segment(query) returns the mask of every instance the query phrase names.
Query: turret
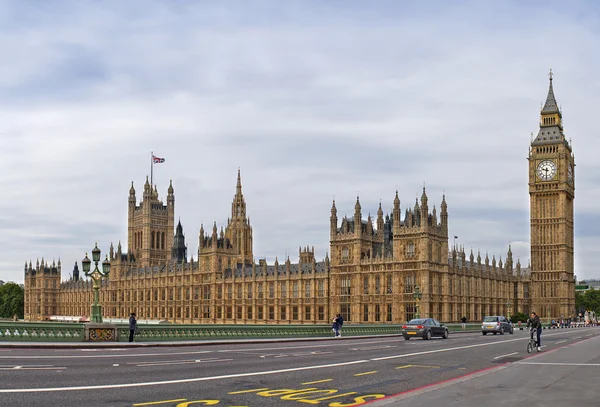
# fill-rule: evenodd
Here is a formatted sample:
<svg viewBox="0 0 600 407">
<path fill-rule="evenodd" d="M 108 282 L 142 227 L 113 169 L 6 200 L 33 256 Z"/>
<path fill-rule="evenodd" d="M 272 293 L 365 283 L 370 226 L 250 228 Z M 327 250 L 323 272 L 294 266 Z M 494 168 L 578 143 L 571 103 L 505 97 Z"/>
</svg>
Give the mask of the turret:
<svg viewBox="0 0 600 407">
<path fill-rule="evenodd" d="M 203 228 L 203 224 L 201 224 L 201 227 L 199 233 L 199 252 L 204 246 L 205 233 Z"/>
<path fill-rule="evenodd" d="M 511 249 L 511 245 L 509 245 L 509 247 L 507 255 L 506 264 L 505 266 L 507 270 L 512 271 L 513 269 L 513 254 Z"/>
<path fill-rule="evenodd" d="M 354 220 L 354 231 L 356 236 L 360 236 L 362 232 L 362 223 L 361 206 L 359 201 L 359 197 L 357 195 L 356 205 L 355 203 Z"/>
<path fill-rule="evenodd" d="M 335 203 L 335 199 L 334 199 L 332 204 L 330 220 L 330 240 L 334 241 L 336 234 L 337 236 L 337 220 L 338 222 L 337 213 L 337 209 Z"/>
<path fill-rule="evenodd" d="M 79 273 L 78 264 L 79 263 L 75 262 L 72 274 L 73 276 L 73 280 L 75 281 L 79 281 Z"/>
<path fill-rule="evenodd" d="M 367 234 L 368 236 L 372 236 L 373 232 L 373 226 L 372 219 L 369 212 L 367 222 Z"/>
<path fill-rule="evenodd" d="M 443 198 L 441 205 L 441 212 L 440 216 L 441 220 L 441 224 L 444 229 L 447 230 L 448 225 L 448 221 L 447 204 L 445 199 L 445 195 L 444 193 Z"/>
<path fill-rule="evenodd" d="M 377 226 L 377 232 L 378 236 L 383 236 L 384 226 L 383 212 L 381 203 L 380 201 L 377 213 L 377 223 L 376 228 Z"/>
<path fill-rule="evenodd" d="M 393 225 L 394 233 L 395 233 L 399 232 L 400 226 L 400 200 L 398 195 L 398 191 L 396 189 L 395 199 L 394 197 L 393 214 Z"/>
<path fill-rule="evenodd" d="M 428 199 L 426 193 L 425 187 L 424 185 L 421 200 L 421 204 L 420 213 L 421 225 L 420 225 L 422 229 L 426 229 L 428 226 Z"/>
<path fill-rule="evenodd" d="M 172 180 L 170 180 L 170 184 L 168 188 L 167 203 L 168 206 L 173 206 L 174 204 L 174 189 L 172 185 Z"/>
<path fill-rule="evenodd" d="M 143 198 L 146 202 L 146 198 L 147 200 L 151 200 L 152 196 L 152 189 L 148 179 L 148 176 L 146 176 L 146 180 L 144 185 L 144 189 Z"/>
<path fill-rule="evenodd" d="M 212 243 L 213 247 L 217 248 L 217 241 L 218 237 L 217 234 L 217 230 L 216 221 L 215 221 L 213 226 L 212 235 Z"/>
</svg>

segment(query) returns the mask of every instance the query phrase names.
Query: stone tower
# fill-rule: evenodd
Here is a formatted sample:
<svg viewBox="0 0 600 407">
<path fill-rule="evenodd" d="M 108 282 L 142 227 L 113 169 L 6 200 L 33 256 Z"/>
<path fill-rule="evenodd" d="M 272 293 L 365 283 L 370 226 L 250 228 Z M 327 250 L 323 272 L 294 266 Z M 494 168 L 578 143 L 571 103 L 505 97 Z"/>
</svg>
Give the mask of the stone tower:
<svg viewBox="0 0 600 407">
<path fill-rule="evenodd" d="M 41 261 L 37 260 L 34 268 L 31 262 L 25 263 L 24 274 L 25 285 L 24 296 L 24 314 L 25 320 L 32 321 L 40 321 L 47 320 L 50 316 L 58 314 L 58 297 L 61 279 L 61 261 L 49 263 L 42 258 Z"/>
<path fill-rule="evenodd" d="M 231 241 L 236 252 L 238 262 L 244 264 L 253 260 L 252 235 L 252 230 L 248 216 L 247 218 L 246 203 L 242 191 L 241 176 L 240 171 L 238 168 L 236 191 L 231 208 L 231 217 L 226 228 L 225 237 Z"/>
<path fill-rule="evenodd" d="M 531 311 L 535 312 L 542 318 L 570 317 L 575 311 L 573 204 L 575 187 L 574 180 L 574 157 L 571 146 L 563 132 L 562 114 L 557 104 L 553 90 L 552 74 L 550 70 L 549 90 L 546 101 L 541 111 L 540 128 L 536 138 L 532 141 L 528 158 L 529 166 L 530 219 L 531 235 Z"/>
<path fill-rule="evenodd" d="M 182 226 L 180 220 L 177 225 L 174 239 L 174 243 L 172 249 L 172 259 L 179 263 L 187 263 L 187 246 L 185 242 L 185 237 Z"/>
<path fill-rule="evenodd" d="M 128 252 L 137 262 L 139 267 L 146 267 L 171 260 L 174 237 L 174 192 L 171 182 L 169 186 L 166 205 L 159 199 L 157 190 L 151 186 L 146 177 L 142 202 L 137 206 L 135 191 L 132 183 L 129 193 L 128 208 Z"/>
</svg>

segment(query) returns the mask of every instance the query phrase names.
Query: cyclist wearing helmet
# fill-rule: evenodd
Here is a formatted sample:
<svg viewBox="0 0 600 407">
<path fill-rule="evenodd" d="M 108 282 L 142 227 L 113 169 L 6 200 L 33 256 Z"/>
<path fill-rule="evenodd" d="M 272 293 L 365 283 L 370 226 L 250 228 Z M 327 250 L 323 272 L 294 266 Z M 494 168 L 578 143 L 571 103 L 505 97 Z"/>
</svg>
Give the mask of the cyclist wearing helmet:
<svg viewBox="0 0 600 407">
<path fill-rule="evenodd" d="M 542 327 L 540 319 L 538 315 L 534 312 L 532 312 L 531 317 L 528 322 L 527 326 L 531 328 L 531 337 L 533 338 L 534 331 L 536 332 L 537 340 L 537 351 L 541 351 L 541 337 Z"/>
</svg>

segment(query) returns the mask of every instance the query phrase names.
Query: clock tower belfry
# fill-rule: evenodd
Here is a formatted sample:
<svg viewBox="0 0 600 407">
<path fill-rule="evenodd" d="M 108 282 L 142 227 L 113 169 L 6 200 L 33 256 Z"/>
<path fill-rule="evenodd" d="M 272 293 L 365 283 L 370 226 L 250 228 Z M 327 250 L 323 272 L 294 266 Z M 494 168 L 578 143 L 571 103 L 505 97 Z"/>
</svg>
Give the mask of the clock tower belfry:
<svg viewBox="0 0 600 407">
<path fill-rule="evenodd" d="M 574 157 L 571 146 L 563 132 L 562 114 L 557 104 L 553 90 L 553 75 L 551 70 L 549 88 L 546 101 L 541 111 L 540 128 L 536 138 L 532 141 L 529 152 L 529 177 L 531 248 L 531 309 L 544 319 L 571 317 L 576 312 L 575 303 L 573 204 L 575 187 L 574 174 Z"/>
</svg>

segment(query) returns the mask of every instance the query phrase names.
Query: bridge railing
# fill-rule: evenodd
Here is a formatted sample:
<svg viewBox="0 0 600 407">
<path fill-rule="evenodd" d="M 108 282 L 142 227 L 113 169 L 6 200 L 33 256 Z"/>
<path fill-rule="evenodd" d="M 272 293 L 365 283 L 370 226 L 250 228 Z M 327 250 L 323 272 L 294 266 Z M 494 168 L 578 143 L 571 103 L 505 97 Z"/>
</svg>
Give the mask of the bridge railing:
<svg viewBox="0 0 600 407">
<path fill-rule="evenodd" d="M 140 334 L 136 336 L 136 341 L 168 341 L 191 340 L 232 339 L 298 338 L 323 337 L 333 336 L 331 324 L 309 325 L 265 325 L 185 324 L 164 324 L 150 325 L 138 324 Z M 87 340 L 85 331 L 86 323 L 24 322 L 0 322 L 0 341 L 61 342 L 81 342 Z M 342 330 L 343 336 L 360 336 L 400 334 L 402 324 L 359 324 L 345 323 Z M 128 341 L 129 333 L 129 324 L 116 324 L 117 335 L 117 341 Z M 443 324 L 452 332 L 463 331 L 460 323 Z M 468 323 L 465 331 L 475 332 L 481 329 L 481 323 Z"/>
<path fill-rule="evenodd" d="M 0 322 L 0 341 L 21 341 L 44 342 L 79 342 L 84 341 L 84 332 L 85 334 L 84 324 L 80 323 L 26 322 Z"/>
</svg>

